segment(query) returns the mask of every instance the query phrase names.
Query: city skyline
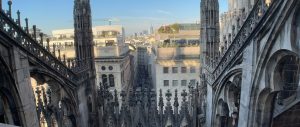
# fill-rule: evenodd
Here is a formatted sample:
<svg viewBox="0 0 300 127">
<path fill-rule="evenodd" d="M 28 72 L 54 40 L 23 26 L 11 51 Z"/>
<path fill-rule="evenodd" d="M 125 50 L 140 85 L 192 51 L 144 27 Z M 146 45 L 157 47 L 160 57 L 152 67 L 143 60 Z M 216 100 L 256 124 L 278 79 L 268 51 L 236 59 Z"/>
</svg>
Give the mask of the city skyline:
<svg viewBox="0 0 300 127">
<path fill-rule="evenodd" d="M 0 127 L 226 127 L 298 127 L 300 123 L 300 44 L 300 0 L 152 0 L 11 0 L 0 0 Z M 146 29 L 152 32 L 151 26 L 156 30 L 155 34 L 147 34 Z"/>
<path fill-rule="evenodd" d="M 199 0 L 177 1 L 175 2 L 171 0 L 158 1 L 154 0 L 150 1 L 150 0 L 141 1 L 137 0 L 130 0 L 126 1 L 118 0 L 102 0 L 98 1 L 94 0 L 91 0 L 92 16 L 93 22 L 93 26 L 103 25 L 107 25 L 110 23 L 105 19 L 113 19 L 112 25 L 120 25 L 124 26 L 127 36 L 132 34 L 136 32 L 141 32 L 144 30 L 148 30 L 152 24 L 156 28 L 160 26 L 165 24 L 180 23 L 195 23 L 200 21 L 200 7 L 199 9 L 200 2 Z M 62 29 L 66 29 L 73 28 L 73 16 L 72 18 L 73 10 L 73 0 L 45 0 L 41 1 L 27 0 L 25 1 L 13 1 L 12 8 L 13 13 L 13 17 L 16 17 L 16 13 L 17 9 L 21 11 L 21 21 L 24 25 L 24 18 L 29 18 L 29 26 L 35 25 L 39 28 L 45 33 L 51 35 L 51 30 Z M 227 10 L 227 0 L 220 0 L 220 9 L 222 13 Z M 4 4 L 4 8 L 8 8 L 6 4 Z M 3 0 L 4 3 L 5 3 L 9 0 Z"/>
</svg>

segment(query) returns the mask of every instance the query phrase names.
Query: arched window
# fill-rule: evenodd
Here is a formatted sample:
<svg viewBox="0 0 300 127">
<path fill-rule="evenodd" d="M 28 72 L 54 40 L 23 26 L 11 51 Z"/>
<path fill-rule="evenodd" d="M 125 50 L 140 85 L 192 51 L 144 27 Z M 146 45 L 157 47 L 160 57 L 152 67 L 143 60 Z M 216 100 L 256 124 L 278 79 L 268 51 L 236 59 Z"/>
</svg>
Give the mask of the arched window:
<svg viewBox="0 0 300 127">
<path fill-rule="evenodd" d="M 214 123 L 216 127 L 227 127 L 225 126 L 229 124 L 228 123 L 229 111 L 228 104 L 222 100 L 219 100 L 219 101 L 216 108 L 217 108 L 217 112 L 215 120 L 217 120 Z"/>
<path fill-rule="evenodd" d="M 91 112 L 92 112 L 92 101 L 91 97 L 88 97 L 88 103 L 87 101 L 88 105 L 88 111 Z"/>
<path fill-rule="evenodd" d="M 114 87 L 115 85 L 114 79 L 114 75 L 110 74 L 109 77 L 109 79 L 110 87 Z"/>
<path fill-rule="evenodd" d="M 102 77 L 102 82 L 104 86 L 108 86 L 108 82 L 107 75 L 103 74 Z"/>
<path fill-rule="evenodd" d="M 295 43 L 296 43 L 298 48 L 300 47 L 300 11 L 299 13 L 300 9 L 299 7 L 296 12 L 295 23 L 296 32 L 295 32 L 296 34 L 296 38 Z"/>
<path fill-rule="evenodd" d="M 280 79 L 279 80 L 280 85 L 282 85 L 282 89 L 283 89 L 278 95 L 278 104 L 283 104 L 283 100 L 289 98 L 294 95 L 296 94 L 298 86 L 299 80 L 299 58 L 295 57 L 297 56 L 290 55 L 288 56 L 286 56 L 282 59 L 281 60 L 277 66 L 277 72 L 275 73 L 278 73 Z"/>
<path fill-rule="evenodd" d="M 12 115 L 8 101 L 6 97 L 2 96 L 0 96 L 0 123 L 13 124 L 13 120 Z"/>
</svg>

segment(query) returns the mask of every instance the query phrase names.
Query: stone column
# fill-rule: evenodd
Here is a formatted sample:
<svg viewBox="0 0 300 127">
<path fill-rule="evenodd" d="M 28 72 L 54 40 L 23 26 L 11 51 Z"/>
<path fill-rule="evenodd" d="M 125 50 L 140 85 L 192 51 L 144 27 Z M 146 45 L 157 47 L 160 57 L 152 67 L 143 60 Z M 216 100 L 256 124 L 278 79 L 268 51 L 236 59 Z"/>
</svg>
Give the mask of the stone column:
<svg viewBox="0 0 300 127">
<path fill-rule="evenodd" d="M 85 88 L 86 84 L 85 82 L 83 83 L 79 86 L 78 86 L 77 90 L 78 100 L 78 107 L 79 119 L 78 119 L 79 121 L 78 126 L 87 127 L 88 127 L 89 115 L 88 107 L 87 103 L 87 99 L 88 99 L 86 95 Z"/>
<path fill-rule="evenodd" d="M 213 124 L 212 122 L 214 121 L 211 119 L 213 115 L 212 115 L 214 108 L 214 106 L 212 106 L 216 104 L 213 104 L 213 94 L 214 94 L 213 91 L 212 87 L 209 85 L 207 85 L 207 107 L 209 108 L 206 108 L 206 125 L 207 127 L 211 127 Z"/>
<path fill-rule="evenodd" d="M 15 64 L 13 65 L 12 65 L 14 76 L 16 81 L 17 87 L 21 101 L 21 105 L 19 111 L 23 113 L 25 118 L 24 119 L 24 126 L 31 127 L 39 127 L 39 123 L 37 114 L 36 107 L 34 92 L 32 88 L 29 69 L 30 68 L 27 55 L 21 51 L 17 48 L 14 48 L 13 51 L 13 60 Z"/>
<path fill-rule="evenodd" d="M 0 11 L 2 11 L 2 0 L 0 0 Z"/>
<path fill-rule="evenodd" d="M 252 85 L 251 81 L 253 76 L 252 77 L 253 71 L 253 57 L 249 57 L 249 56 L 253 56 L 253 43 L 249 43 L 251 44 L 244 50 L 243 57 L 244 55 L 242 66 L 242 80 L 241 91 L 244 91 L 242 92 L 241 93 L 241 97 L 239 98 L 243 98 L 240 101 L 240 106 L 238 127 L 241 127 L 248 126 L 247 123 L 251 123 L 253 121 L 249 121 L 250 106 L 251 94 Z"/>
</svg>

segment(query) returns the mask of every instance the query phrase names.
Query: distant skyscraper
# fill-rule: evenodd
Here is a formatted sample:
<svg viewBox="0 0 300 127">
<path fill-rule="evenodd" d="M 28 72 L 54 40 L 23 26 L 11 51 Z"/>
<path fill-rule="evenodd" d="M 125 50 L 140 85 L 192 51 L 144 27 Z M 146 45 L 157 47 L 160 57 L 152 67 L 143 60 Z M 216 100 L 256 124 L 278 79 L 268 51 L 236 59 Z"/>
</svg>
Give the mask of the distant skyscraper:
<svg viewBox="0 0 300 127">
<path fill-rule="evenodd" d="M 137 38 L 138 34 L 139 33 L 134 33 L 134 37 Z"/>
<path fill-rule="evenodd" d="M 149 30 L 149 34 L 153 34 L 154 33 L 154 29 L 152 25 L 151 25 Z"/>
</svg>

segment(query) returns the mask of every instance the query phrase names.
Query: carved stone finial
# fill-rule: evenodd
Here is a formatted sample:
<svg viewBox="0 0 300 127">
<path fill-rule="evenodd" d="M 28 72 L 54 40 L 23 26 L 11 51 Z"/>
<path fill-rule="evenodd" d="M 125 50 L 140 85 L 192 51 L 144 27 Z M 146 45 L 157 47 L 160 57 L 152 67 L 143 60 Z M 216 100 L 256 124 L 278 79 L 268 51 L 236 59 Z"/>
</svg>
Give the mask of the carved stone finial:
<svg viewBox="0 0 300 127">
<path fill-rule="evenodd" d="M 41 40 L 40 41 L 40 45 L 43 46 L 43 35 L 45 34 L 41 33 L 39 35 Z"/>
<path fill-rule="evenodd" d="M 36 25 L 33 25 L 33 37 L 36 42 L 37 40 L 36 29 Z"/>
<path fill-rule="evenodd" d="M 71 63 L 72 64 L 72 68 L 76 67 L 75 66 L 75 63 L 73 59 Z"/>
<path fill-rule="evenodd" d="M 50 51 L 50 39 L 48 38 L 46 39 L 47 45 L 47 50 Z"/>
<path fill-rule="evenodd" d="M 115 106 L 118 107 L 119 106 L 118 97 L 117 90 L 115 88 L 114 92 L 115 102 Z"/>
<path fill-rule="evenodd" d="M 71 60 L 69 59 L 67 59 L 67 65 L 69 69 L 71 66 Z M 101 86 L 101 85 L 100 84 L 100 86 Z"/>
<path fill-rule="evenodd" d="M 56 56 L 56 44 L 53 44 L 53 55 Z"/>
<path fill-rule="evenodd" d="M 9 6 L 8 14 L 10 18 L 12 15 L 12 0 L 9 0 L 8 3 L 8 8 Z"/>
<path fill-rule="evenodd" d="M 61 56 L 60 49 L 58 49 L 58 59 L 61 60 Z"/>
<path fill-rule="evenodd" d="M 63 54 L 63 62 L 66 66 L 66 56 L 67 55 Z"/>
<path fill-rule="evenodd" d="M 26 33 L 29 34 L 29 29 L 28 18 L 25 18 L 25 23 L 26 25 L 25 30 L 26 28 Z"/>
<path fill-rule="evenodd" d="M 160 88 L 160 90 L 159 97 L 160 95 L 159 100 L 159 106 L 162 108 L 164 105 L 162 94 L 162 90 Z"/>
<path fill-rule="evenodd" d="M 166 98 L 168 102 L 169 101 L 171 100 L 171 98 L 172 94 L 169 89 L 168 89 L 166 94 L 164 95 L 168 98 Z"/>
<path fill-rule="evenodd" d="M 112 98 L 113 100 L 113 96 L 107 89 L 103 90 L 105 91 L 104 96 L 104 98 L 108 101 L 106 102 L 111 102 Z"/>
<path fill-rule="evenodd" d="M 21 26 L 20 11 L 18 9 L 17 14 L 17 18 L 18 16 L 17 21 L 18 25 Z"/>
<path fill-rule="evenodd" d="M 184 91 L 181 93 L 182 98 L 183 96 L 183 101 L 186 101 L 187 94 L 186 90 L 182 90 Z"/>
<path fill-rule="evenodd" d="M 174 107 L 178 107 L 179 106 L 178 99 L 177 93 L 178 95 L 177 90 L 176 88 L 175 92 L 174 103 Z"/>
</svg>

